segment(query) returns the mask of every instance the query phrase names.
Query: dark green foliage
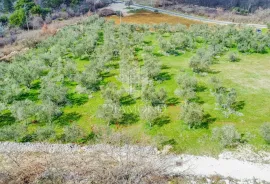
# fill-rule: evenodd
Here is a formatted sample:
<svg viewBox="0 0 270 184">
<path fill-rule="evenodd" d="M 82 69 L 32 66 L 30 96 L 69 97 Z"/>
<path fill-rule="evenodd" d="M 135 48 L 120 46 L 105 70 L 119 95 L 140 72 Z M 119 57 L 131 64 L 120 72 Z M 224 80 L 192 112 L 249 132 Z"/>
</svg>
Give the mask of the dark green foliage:
<svg viewBox="0 0 270 184">
<path fill-rule="evenodd" d="M 24 25 L 26 21 L 26 11 L 22 8 L 20 9 L 18 9 L 10 16 L 9 21 L 10 25 L 14 26 L 18 26 L 20 27 Z"/>
<path fill-rule="evenodd" d="M 6 26 L 8 24 L 9 20 L 7 16 L 3 15 L 1 16 L 0 17 L 0 24 L 3 24 L 1 25 Z"/>
<path fill-rule="evenodd" d="M 11 12 L 13 9 L 13 1 L 11 0 L 3 0 L 3 8 L 4 12 Z"/>
</svg>

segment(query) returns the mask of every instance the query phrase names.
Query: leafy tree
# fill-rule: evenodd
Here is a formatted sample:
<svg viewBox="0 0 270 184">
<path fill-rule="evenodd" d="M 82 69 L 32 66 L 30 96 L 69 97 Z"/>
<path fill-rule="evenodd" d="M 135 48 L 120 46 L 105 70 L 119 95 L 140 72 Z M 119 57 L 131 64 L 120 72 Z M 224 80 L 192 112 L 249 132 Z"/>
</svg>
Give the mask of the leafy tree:
<svg viewBox="0 0 270 184">
<path fill-rule="evenodd" d="M 10 25 L 15 26 L 23 27 L 22 26 L 26 23 L 26 13 L 24 9 L 22 8 L 20 9 L 19 9 L 15 11 L 14 12 L 10 17 L 9 20 Z"/>
<path fill-rule="evenodd" d="M 78 81 L 82 86 L 88 88 L 86 89 L 97 90 L 99 88 L 99 84 L 101 80 L 100 74 L 99 73 L 96 68 L 94 68 L 90 66 L 88 66 L 85 71 L 84 71 L 80 74 L 79 74 L 77 78 Z"/>
<path fill-rule="evenodd" d="M 213 61 L 212 62 L 212 57 L 213 55 L 205 50 L 203 49 L 201 49 L 197 51 L 196 55 L 191 58 L 189 65 L 193 70 L 193 71 L 197 73 L 204 72 L 208 71 Z"/>
<path fill-rule="evenodd" d="M 117 87 L 114 83 L 109 83 L 107 86 L 102 88 L 102 96 L 105 100 L 107 102 L 119 103 L 121 97 L 123 93 L 120 89 L 119 91 Z"/>
<path fill-rule="evenodd" d="M 189 76 L 188 74 L 180 74 L 179 76 L 178 74 L 177 80 L 176 78 L 179 87 L 175 90 L 175 94 L 178 96 L 182 97 L 187 100 L 190 99 L 194 98 L 196 97 L 196 93 L 195 90 L 197 86 L 197 79 L 194 77 Z"/>
<path fill-rule="evenodd" d="M 161 89 L 157 91 L 154 86 L 153 83 L 148 83 L 150 84 L 145 85 L 142 90 L 142 99 L 147 102 L 149 102 L 152 106 L 163 105 L 164 105 L 167 98 L 167 94 L 166 92 L 162 87 Z"/>
<path fill-rule="evenodd" d="M 12 114 L 16 119 L 17 121 L 21 121 L 26 120 L 34 116 L 37 110 L 37 107 L 34 102 L 33 102 L 29 100 L 26 100 L 22 101 L 18 101 L 12 104 L 10 108 L 10 110 Z"/>
<path fill-rule="evenodd" d="M 190 128 L 195 128 L 200 126 L 203 122 L 203 116 L 204 118 L 203 110 L 198 104 L 191 102 L 185 102 L 181 107 L 181 118 L 189 127 Z"/>
<path fill-rule="evenodd" d="M 213 76 L 210 80 L 210 84 L 213 86 L 214 92 L 214 93 L 218 93 L 223 92 L 220 90 L 223 90 L 221 82 L 218 78 L 214 77 Z"/>
<path fill-rule="evenodd" d="M 151 105 L 147 105 L 143 107 L 142 107 L 140 111 L 140 115 L 141 119 L 147 121 L 145 122 L 149 123 L 149 124 L 151 128 L 154 123 L 154 121 L 158 118 L 159 118 L 162 113 L 162 111 L 160 107 L 159 106 L 155 107 L 154 107 Z"/>
<path fill-rule="evenodd" d="M 1 115 L 2 111 L 6 110 L 7 106 L 6 108 L 6 104 L 0 102 L 0 113 Z"/>
<path fill-rule="evenodd" d="M 217 103 L 221 108 L 222 109 L 225 116 L 226 117 L 228 118 L 231 114 L 237 114 L 236 110 L 234 105 L 235 105 L 237 98 L 237 94 L 235 90 L 236 89 L 231 89 L 228 91 L 224 88 L 222 88 L 216 95 L 216 99 Z"/>
<path fill-rule="evenodd" d="M 67 102 L 67 87 L 66 89 L 63 85 L 54 83 L 55 82 L 42 82 L 40 92 L 39 98 L 44 101 L 47 100 L 49 100 L 54 103 L 58 105 L 59 105 L 63 104 Z"/>
<path fill-rule="evenodd" d="M 46 125 L 46 126 L 38 128 L 36 131 L 37 140 L 39 141 L 43 141 L 53 139 L 56 137 L 56 132 L 54 128 L 54 126 L 50 125 Z"/>
<path fill-rule="evenodd" d="M 0 129 L 0 141 L 20 141 L 20 140 L 26 132 L 27 130 L 27 126 L 23 124 L 13 124 L 11 125 L 5 126 Z"/>
<path fill-rule="evenodd" d="M 68 126 L 64 128 L 64 132 L 62 136 L 63 141 L 66 142 L 70 142 L 68 143 L 72 142 L 72 143 L 76 142 L 84 136 L 84 132 L 83 131 L 81 128 L 74 124 L 70 125 L 72 126 Z"/>
<path fill-rule="evenodd" d="M 42 122 L 51 123 L 54 118 L 62 114 L 61 110 L 56 104 L 49 100 L 46 100 L 42 102 L 43 103 L 39 105 L 37 109 L 36 116 L 37 120 Z"/>
<path fill-rule="evenodd" d="M 22 89 L 21 88 L 14 80 L 10 79 L 5 79 L 4 81 L 0 81 L 0 101 L 5 103 L 7 104 L 12 102 L 22 93 Z"/>
<path fill-rule="evenodd" d="M 260 128 L 260 132 L 265 141 L 269 144 L 270 144 L 270 123 L 264 123 Z"/>
<path fill-rule="evenodd" d="M 227 147 L 231 147 L 235 146 L 240 142 L 241 138 L 241 136 L 236 129 L 234 125 L 224 125 L 223 127 L 219 128 L 214 128 L 212 134 L 213 139 L 215 139 L 219 141 L 222 146 Z"/>
<path fill-rule="evenodd" d="M 153 56 L 148 54 L 146 55 L 145 55 L 143 59 L 144 59 L 144 64 L 142 68 L 142 72 L 145 78 L 146 77 L 152 79 L 159 75 L 161 71 L 161 65 L 159 61 Z"/>
<path fill-rule="evenodd" d="M 123 112 L 119 103 L 116 103 L 109 101 L 99 107 L 97 114 L 98 117 L 105 120 L 107 122 L 108 126 L 111 124 L 119 122 L 122 118 L 123 116 Z"/>
<path fill-rule="evenodd" d="M 129 87 L 129 91 L 128 89 L 130 96 L 133 92 L 133 89 L 135 85 L 138 85 L 140 81 L 139 68 L 138 63 L 134 60 L 121 60 L 120 63 L 120 71 L 119 80 L 124 83 L 128 85 Z"/>
</svg>

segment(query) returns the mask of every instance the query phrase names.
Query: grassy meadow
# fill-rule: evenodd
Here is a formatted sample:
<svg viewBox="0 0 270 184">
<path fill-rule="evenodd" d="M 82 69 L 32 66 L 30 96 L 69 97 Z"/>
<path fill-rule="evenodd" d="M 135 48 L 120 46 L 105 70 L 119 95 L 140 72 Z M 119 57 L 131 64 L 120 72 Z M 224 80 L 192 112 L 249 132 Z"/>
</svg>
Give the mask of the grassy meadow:
<svg viewBox="0 0 270 184">
<path fill-rule="evenodd" d="M 210 67 L 210 72 L 200 73 L 194 73 L 189 66 L 190 59 L 195 55 L 198 49 L 204 47 L 206 43 L 196 43 L 196 49 L 179 50 L 176 54 L 165 54 L 160 47 L 158 40 L 160 35 L 165 39 L 170 39 L 171 33 L 160 33 L 150 30 L 143 40 L 144 46 L 150 46 L 154 48 L 154 54 L 162 64 L 161 71 L 159 75 L 160 80 L 155 81 L 155 86 L 157 89 L 164 88 L 167 93 L 166 106 L 163 110 L 162 115 L 151 128 L 145 120 L 140 118 L 140 110 L 145 103 L 141 98 L 139 88 L 132 96 L 128 95 L 121 98 L 121 106 L 124 113 L 122 121 L 109 126 L 110 131 L 123 133 L 123 134 L 132 138 L 132 143 L 137 143 L 152 144 L 161 147 L 167 145 L 171 145 L 175 153 L 206 154 L 218 154 L 224 149 L 217 140 L 212 140 L 212 132 L 213 128 L 229 124 L 233 124 L 242 136 L 249 136 L 248 143 L 260 149 L 270 149 L 259 133 L 261 125 L 266 122 L 270 122 L 270 103 L 268 102 L 270 98 L 270 60 L 269 47 L 266 53 L 262 54 L 258 53 L 243 53 L 239 52 L 234 48 L 230 48 L 225 52 L 215 57 L 214 62 Z M 100 105 L 104 103 L 101 90 L 94 91 L 90 94 L 79 94 L 76 90 L 77 82 L 66 80 L 63 85 L 68 89 L 67 99 L 69 103 L 61 108 L 63 113 L 53 119 L 52 123 L 55 127 L 56 133 L 59 138 L 63 132 L 63 128 L 75 124 L 83 130 L 86 141 L 82 141 L 80 137 L 77 142 L 85 144 L 94 142 L 89 137 L 93 131 L 99 127 L 107 127 L 107 123 L 96 115 Z M 199 128 L 190 129 L 180 117 L 181 105 L 184 101 L 184 99 L 174 94 L 177 87 L 176 77 L 181 73 L 186 73 L 195 77 L 198 81 L 198 87 L 196 91 L 197 96 L 196 101 L 203 109 L 206 116 L 205 124 Z M 216 108 L 216 97 L 211 93 L 212 87 L 209 81 L 213 77 L 219 78 L 223 87 L 236 89 L 237 95 L 237 111 L 243 115 L 239 116 L 233 114 L 226 118 L 221 111 Z M 144 12 L 123 18 L 123 22 L 128 23 L 147 23 L 154 24 L 163 22 L 169 20 L 169 23 L 175 24 L 180 22 L 186 25 L 194 24 L 196 22 L 182 22 L 177 18 L 159 14 L 148 13 Z M 46 125 L 46 122 L 26 121 L 16 121 L 10 112 L 7 110 L 0 115 L 0 128 L 14 124 L 27 123 L 27 134 L 30 135 L 34 134 L 38 128 Z M 102 85 L 106 85 L 110 82 L 115 82 L 120 89 L 122 85 L 118 78 L 119 73 L 118 58 L 107 65 L 107 72 L 102 74 Z M 77 57 L 67 52 L 63 57 L 69 57 L 76 65 L 77 72 L 83 72 L 92 61 L 90 57 Z M 32 87 L 25 94 L 24 99 L 31 99 L 37 103 L 41 102 L 39 98 L 40 90 L 40 82 L 38 78 Z M 143 47 L 135 48 L 135 59 L 142 63 L 144 52 Z M 239 57 L 239 62 L 230 62 L 228 58 L 231 51 L 236 51 Z M 58 137 L 46 140 L 50 142 L 59 142 Z M 99 45 L 103 45 L 104 39 L 100 33 Z M 116 16 L 108 19 L 118 21 Z M 38 53 L 40 48 L 36 48 Z"/>
</svg>

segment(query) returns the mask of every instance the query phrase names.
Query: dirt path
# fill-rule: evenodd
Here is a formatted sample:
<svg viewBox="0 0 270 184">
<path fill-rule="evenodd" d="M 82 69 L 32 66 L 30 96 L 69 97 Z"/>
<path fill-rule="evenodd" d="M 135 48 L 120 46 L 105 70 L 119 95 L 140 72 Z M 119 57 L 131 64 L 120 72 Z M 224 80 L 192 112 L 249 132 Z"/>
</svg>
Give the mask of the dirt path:
<svg viewBox="0 0 270 184">
<path fill-rule="evenodd" d="M 183 155 L 162 155 L 157 149 L 150 147 L 129 146 L 121 147 L 122 148 L 105 145 L 81 146 L 70 144 L 58 144 L 36 143 L 20 143 L 0 142 L 0 155 L 9 153 L 29 154 L 33 153 L 64 154 L 70 155 L 75 154 L 79 154 L 92 153 L 92 154 L 109 151 L 118 155 L 135 154 L 133 155 L 140 153 L 140 155 L 147 159 L 152 160 L 156 163 L 163 163 L 164 168 L 166 168 L 165 172 L 169 175 L 182 175 L 198 177 L 210 177 L 216 175 L 226 178 L 231 178 L 245 183 L 249 183 L 255 180 L 260 183 L 270 183 L 270 164 L 258 163 L 261 161 L 252 160 L 254 162 L 235 159 L 238 156 L 233 156 L 233 153 L 228 153 L 222 154 L 217 158 L 203 156 Z"/>
<path fill-rule="evenodd" d="M 239 24 L 237 23 L 226 21 L 221 21 L 209 19 L 197 16 L 190 15 L 177 12 L 170 11 L 157 8 L 154 8 L 150 6 L 146 6 L 138 4 L 134 4 L 134 5 L 130 6 L 135 9 L 145 9 L 151 11 L 157 11 L 164 14 L 180 17 L 191 20 L 206 23 L 222 25 L 228 25 L 232 24 L 237 25 Z M 111 8 L 117 11 L 121 11 L 125 12 L 126 11 L 126 7 L 124 3 L 121 1 L 117 1 L 111 5 Z M 267 25 L 255 24 L 242 24 L 245 25 L 250 26 L 262 29 L 265 28 L 267 28 Z"/>
</svg>

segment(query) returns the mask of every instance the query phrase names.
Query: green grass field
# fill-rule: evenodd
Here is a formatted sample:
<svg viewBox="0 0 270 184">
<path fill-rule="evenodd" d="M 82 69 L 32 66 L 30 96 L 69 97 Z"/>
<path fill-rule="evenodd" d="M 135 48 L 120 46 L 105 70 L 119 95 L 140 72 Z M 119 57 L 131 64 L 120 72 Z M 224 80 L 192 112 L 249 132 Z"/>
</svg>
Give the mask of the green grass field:
<svg viewBox="0 0 270 184">
<path fill-rule="evenodd" d="M 156 88 L 164 88 L 168 94 L 167 105 L 162 116 L 155 125 L 151 127 L 143 120 L 139 118 L 140 109 L 144 104 L 137 93 L 134 95 L 133 99 L 127 96 L 123 105 L 124 115 L 124 121 L 120 124 L 112 125 L 109 127 L 117 132 L 121 132 L 132 137 L 134 143 L 145 142 L 156 145 L 160 147 L 168 144 L 173 146 L 173 150 L 177 153 L 208 154 L 215 154 L 220 153 L 223 149 L 220 144 L 212 139 L 212 131 L 214 127 L 220 127 L 226 124 L 234 124 L 239 132 L 244 135 L 252 134 L 249 143 L 260 149 L 269 149 L 265 142 L 259 134 L 259 129 L 262 124 L 270 121 L 270 105 L 268 101 L 270 94 L 270 54 L 251 54 L 239 53 L 240 61 L 232 63 L 228 59 L 228 52 L 216 59 L 215 64 L 211 65 L 211 72 L 202 75 L 193 73 L 189 66 L 190 58 L 195 55 L 196 50 L 182 52 L 178 55 L 158 55 L 161 51 L 157 41 L 157 33 L 152 33 L 145 39 L 145 43 L 154 47 L 157 55 L 162 64 L 162 70 L 161 75 L 164 82 L 155 82 Z M 97 91 L 91 94 L 91 97 L 85 94 L 79 94 L 75 92 L 76 83 L 68 82 L 64 85 L 69 88 L 68 98 L 72 105 L 68 105 L 63 108 L 63 114 L 53 121 L 60 136 L 62 130 L 66 125 L 76 124 L 84 130 L 86 134 L 90 134 L 95 127 L 106 126 L 106 124 L 103 120 L 96 117 L 97 110 L 104 101 L 101 96 L 101 92 Z M 177 89 L 176 76 L 184 71 L 196 77 L 199 82 L 199 90 L 197 90 L 197 102 L 203 107 L 205 115 L 207 115 L 207 125 L 197 129 L 189 129 L 187 125 L 180 119 L 180 104 L 184 101 L 173 93 Z M 217 110 L 215 96 L 211 94 L 211 86 L 209 81 L 213 77 L 220 79 L 223 87 L 236 89 L 238 96 L 237 100 L 238 110 L 243 116 L 232 115 L 228 118 L 225 118 L 221 111 Z M 114 82 L 121 86 L 117 78 L 120 70 L 112 67 L 109 74 L 105 77 L 103 83 Z M 89 64 L 89 60 L 71 57 L 76 63 L 78 71 L 84 71 L 85 66 Z M 12 123 L 15 121 L 8 113 L 1 116 L 1 126 Z M 38 89 L 32 88 L 25 98 L 36 100 L 38 97 Z M 28 132 L 32 133 L 43 124 L 37 124 L 33 123 L 29 125 Z M 138 49 L 135 56 L 140 60 L 144 51 Z M 198 44 L 200 48 L 203 45 Z"/>
</svg>

